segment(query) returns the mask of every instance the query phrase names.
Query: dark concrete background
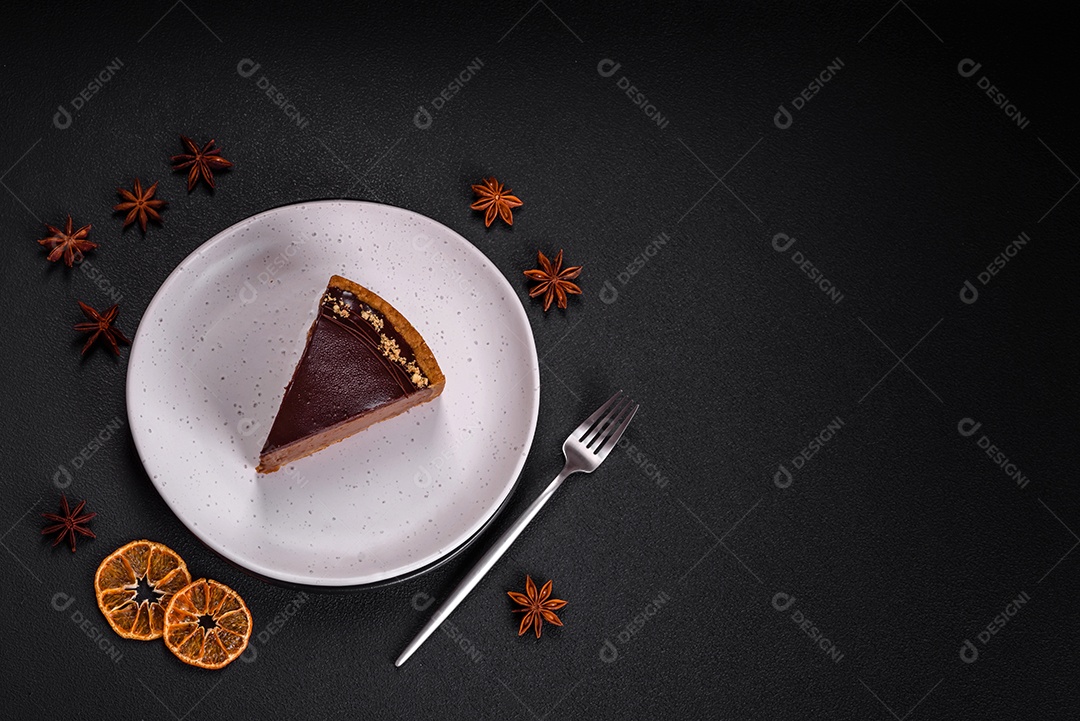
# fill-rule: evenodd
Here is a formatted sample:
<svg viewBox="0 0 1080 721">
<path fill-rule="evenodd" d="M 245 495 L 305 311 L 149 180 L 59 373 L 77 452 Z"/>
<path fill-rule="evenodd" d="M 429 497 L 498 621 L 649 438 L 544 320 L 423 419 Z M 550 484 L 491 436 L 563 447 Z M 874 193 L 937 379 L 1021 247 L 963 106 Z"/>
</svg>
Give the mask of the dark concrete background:
<svg viewBox="0 0 1080 721">
<path fill-rule="evenodd" d="M 16 718 L 881 718 L 1077 718 L 1077 412 L 1075 229 L 1079 211 L 1072 18 L 1028 4 L 994 12 L 974 3 L 947 10 L 925 2 L 747 9 L 696 3 L 648 8 L 555 2 L 424 7 L 163 3 L 5 9 L 0 52 L 5 133 L 0 161 L 4 326 L 4 502 L 1 510 L 4 708 Z M 323 595 L 270 586 L 237 571 L 203 548 L 167 509 L 144 473 L 130 439 L 123 396 L 128 350 L 117 360 L 100 349 L 80 361 L 76 298 L 101 308 L 120 298 L 120 325 L 130 336 L 164 277 L 217 231 L 268 207 L 327 196 L 373 199 L 425 213 L 468 237 L 509 276 L 530 315 L 542 363 L 542 403 L 535 445 L 508 515 L 517 515 L 560 468 L 559 445 L 572 425 L 620 386 L 643 402 L 623 449 L 595 475 L 572 480 L 439 633 L 401 670 L 391 663 L 430 612 L 416 609 L 448 593 L 480 548 L 421 578 L 361 594 Z M 96 609 L 91 585 L 97 562 L 118 545 L 145 536 L 179 550 L 192 568 L 240 590 L 256 617 L 252 653 L 219 673 L 184 667 L 161 645 L 115 638 Z M 542 248 L 585 266 L 582 296 L 565 312 L 542 313 L 521 275 Z M 505 590 L 521 588 L 525 574 L 554 581 L 566 627 L 519 639 Z M 212 194 L 168 170 L 181 133 L 218 142 L 235 165 Z M 41 512 L 56 509 L 61 488 L 99 514 L 75 556 L 40 537 Z M 166 221 L 143 236 L 111 214 L 116 186 L 160 179 Z M 35 241 L 70 212 L 102 246 L 72 271 L 47 263 Z M 513 228 L 484 229 L 468 185 L 494 173 L 525 200 Z M 432 101 L 477 59 L 482 64 L 441 109 Z M 979 446 L 993 444 L 1027 480 L 1022 486 Z M 1024 120 L 1019 126 L 979 85 L 995 85 Z M 1010 246 L 1008 261 L 984 285 L 978 275 Z M 259 87 L 262 77 L 286 98 L 292 118 Z M 634 85 L 647 100 L 644 110 L 619 86 Z M 967 280 L 979 291 L 974 304 L 960 299 Z M 789 128 L 773 122 L 782 105 L 792 114 Z M 809 277 L 827 277 L 832 297 Z"/>
</svg>

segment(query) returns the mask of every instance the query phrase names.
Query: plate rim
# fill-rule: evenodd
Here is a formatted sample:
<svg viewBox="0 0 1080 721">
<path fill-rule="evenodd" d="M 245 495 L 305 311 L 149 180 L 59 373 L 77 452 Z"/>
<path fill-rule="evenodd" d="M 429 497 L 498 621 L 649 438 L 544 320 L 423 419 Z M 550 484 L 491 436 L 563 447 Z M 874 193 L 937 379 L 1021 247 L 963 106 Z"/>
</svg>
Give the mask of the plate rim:
<svg viewBox="0 0 1080 721">
<path fill-rule="evenodd" d="M 491 526 L 507 507 L 519 484 L 524 467 L 532 448 L 538 423 L 540 396 L 539 360 L 531 324 L 524 307 L 506 276 L 483 251 L 459 232 L 436 219 L 413 210 L 387 203 L 351 198 L 321 198 L 284 203 L 268 208 L 246 217 L 220 230 L 187 254 L 160 284 L 143 312 L 131 344 L 125 379 L 125 407 L 132 438 L 141 465 L 154 488 L 177 520 L 203 545 L 232 566 L 255 578 L 274 585 L 307 590 L 331 592 L 351 592 L 386 586 L 423 575 L 448 562 L 474 543 Z M 528 331 L 524 334 L 532 381 L 531 410 L 526 441 L 510 475 L 512 479 L 506 494 L 499 504 L 483 521 L 478 529 L 466 539 L 423 566 L 396 575 L 361 583 L 305 583 L 294 579 L 295 573 L 279 577 L 251 568 L 193 528 L 178 511 L 151 474 L 140 438 L 139 424 L 131 421 L 135 417 L 132 392 L 140 346 L 139 339 L 144 336 L 144 321 L 153 315 L 167 290 L 186 272 L 186 266 L 212 247 L 245 226 L 261 218 L 295 206 L 316 206 L 342 204 L 384 207 L 414 215 L 436 224 L 458 239 L 480 264 L 489 266 L 506 290 L 518 302 L 510 304 Z"/>
</svg>

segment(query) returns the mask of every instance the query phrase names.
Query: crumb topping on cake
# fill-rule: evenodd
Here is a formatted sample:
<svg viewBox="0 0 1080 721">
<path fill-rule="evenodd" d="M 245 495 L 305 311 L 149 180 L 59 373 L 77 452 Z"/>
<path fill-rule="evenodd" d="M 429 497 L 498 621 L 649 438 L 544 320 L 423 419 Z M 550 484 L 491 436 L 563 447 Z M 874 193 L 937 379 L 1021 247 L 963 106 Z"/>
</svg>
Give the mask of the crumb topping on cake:
<svg viewBox="0 0 1080 721">
<path fill-rule="evenodd" d="M 323 296 L 324 304 L 336 315 L 341 318 L 348 318 L 350 315 L 348 308 L 342 304 L 336 299 L 328 293 Z"/>
<path fill-rule="evenodd" d="M 377 331 L 382 331 L 384 324 L 384 320 L 379 315 L 369 308 L 364 308 L 360 314 L 363 319 L 372 325 Z"/>
</svg>

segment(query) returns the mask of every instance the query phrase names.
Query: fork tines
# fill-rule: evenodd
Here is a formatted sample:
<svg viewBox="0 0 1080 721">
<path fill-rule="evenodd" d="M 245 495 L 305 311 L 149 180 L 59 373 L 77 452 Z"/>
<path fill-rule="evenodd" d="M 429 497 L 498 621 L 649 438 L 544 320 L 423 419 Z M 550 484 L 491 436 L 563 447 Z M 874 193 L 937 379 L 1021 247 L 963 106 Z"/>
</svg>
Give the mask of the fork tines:
<svg viewBox="0 0 1080 721">
<path fill-rule="evenodd" d="M 618 442 L 639 407 L 632 399 L 620 390 L 577 428 L 573 435 L 596 455 Z"/>
</svg>

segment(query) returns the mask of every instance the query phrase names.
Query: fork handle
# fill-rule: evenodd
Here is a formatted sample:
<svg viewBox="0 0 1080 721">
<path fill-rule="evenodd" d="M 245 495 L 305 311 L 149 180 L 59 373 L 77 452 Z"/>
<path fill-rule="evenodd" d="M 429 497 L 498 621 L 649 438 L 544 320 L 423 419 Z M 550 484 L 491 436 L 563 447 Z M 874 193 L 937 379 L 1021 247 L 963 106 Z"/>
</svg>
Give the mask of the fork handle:
<svg viewBox="0 0 1080 721">
<path fill-rule="evenodd" d="M 535 516 L 548 501 L 571 472 L 565 468 L 531 504 L 492 545 L 446 599 L 394 663 L 399 668 L 427 639 L 456 608 L 503 555 Z"/>
</svg>

